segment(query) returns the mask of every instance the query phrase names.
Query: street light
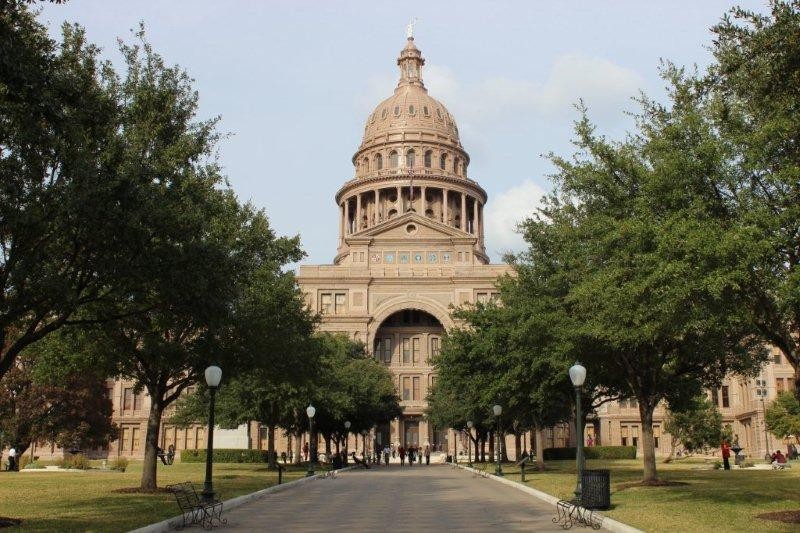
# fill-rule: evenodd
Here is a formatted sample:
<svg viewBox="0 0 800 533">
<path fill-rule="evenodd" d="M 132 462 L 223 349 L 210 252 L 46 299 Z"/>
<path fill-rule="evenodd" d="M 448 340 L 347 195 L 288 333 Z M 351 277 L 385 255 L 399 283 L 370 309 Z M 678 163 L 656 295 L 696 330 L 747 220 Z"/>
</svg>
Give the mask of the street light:
<svg viewBox="0 0 800 533">
<path fill-rule="evenodd" d="M 466 465 L 472 469 L 473 465 L 471 461 L 471 442 L 473 422 L 474 421 L 468 420 L 466 424 L 467 424 L 468 430 L 468 465 Z"/>
<path fill-rule="evenodd" d="M 578 361 L 569 370 L 569 376 L 576 392 L 576 444 L 577 482 L 575 491 L 576 501 L 579 505 L 582 498 L 582 481 L 583 459 L 583 444 L 582 425 L 580 421 L 582 411 L 581 408 L 581 396 L 580 392 L 586 377 L 586 368 L 582 366 Z"/>
<path fill-rule="evenodd" d="M 493 412 L 496 418 L 497 447 L 496 454 L 496 465 L 495 476 L 503 476 L 503 474 L 500 460 L 501 458 L 501 446 L 500 423 L 500 416 L 502 413 L 502 408 L 499 404 L 493 405 Z"/>
<path fill-rule="evenodd" d="M 215 394 L 221 380 L 222 370 L 217 366 L 212 365 L 206 368 L 204 374 L 205 379 L 210 391 L 209 425 L 207 435 L 206 464 L 204 487 L 201 494 L 204 502 L 213 502 L 215 493 L 213 489 L 212 478 L 213 450 L 213 434 L 214 426 Z"/>
<path fill-rule="evenodd" d="M 313 421 L 316 410 L 313 405 L 309 405 L 306 410 L 307 415 L 309 419 L 309 438 L 311 442 L 310 445 L 310 454 L 306 476 L 307 477 L 315 475 L 314 465 L 315 466 L 316 443 L 314 438 Z"/>
<path fill-rule="evenodd" d="M 362 436 L 362 460 L 367 461 L 367 452 L 366 441 L 366 437 L 368 433 L 367 430 L 362 430 L 361 434 Z"/>
<path fill-rule="evenodd" d="M 345 435 L 345 455 L 344 464 L 347 465 L 349 449 L 349 430 L 351 426 L 351 422 L 349 421 L 345 421 L 344 425 L 346 430 Z"/>
<path fill-rule="evenodd" d="M 770 446 L 769 444 L 768 431 L 766 423 L 766 414 L 765 399 L 768 395 L 768 391 L 766 387 L 766 380 L 762 379 L 757 379 L 756 382 L 757 387 L 755 391 L 761 402 L 762 411 L 765 437 L 765 458 L 768 462 L 771 461 Z"/>
</svg>

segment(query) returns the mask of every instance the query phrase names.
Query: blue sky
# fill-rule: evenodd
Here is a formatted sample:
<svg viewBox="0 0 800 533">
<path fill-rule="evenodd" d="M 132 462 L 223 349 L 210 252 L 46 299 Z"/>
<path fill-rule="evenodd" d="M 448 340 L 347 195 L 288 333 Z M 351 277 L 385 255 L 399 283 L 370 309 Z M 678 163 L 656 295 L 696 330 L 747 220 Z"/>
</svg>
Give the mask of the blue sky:
<svg viewBox="0 0 800 533">
<path fill-rule="evenodd" d="M 471 156 L 470 175 L 488 191 L 486 247 L 496 262 L 504 251 L 520 249 L 522 241 L 514 232 L 515 223 L 534 209 L 540 197 L 550 186 L 547 176 L 553 169 L 542 153 L 572 154 L 571 127 L 576 115 L 574 103 L 582 97 L 601 132 L 619 137 L 631 124 L 624 112 L 637 108 L 631 99 L 641 90 L 660 98 L 664 88 L 657 72 L 660 58 L 682 65 L 705 65 L 709 62 L 710 27 L 737 2 L 717 0 L 607 1 L 369 1 L 71 0 L 65 5 L 45 5 L 39 17 L 56 35 L 63 20 L 79 22 L 107 57 L 117 62 L 116 39 L 133 40 L 131 29 L 145 22 L 149 40 L 168 63 L 179 63 L 196 81 L 203 118 L 221 115 L 220 131 L 232 134 L 220 144 L 220 158 L 232 186 L 243 199 L 265 209 L 279 234 L 300 235 L 310 263 L 330 263 L 336 251 L 338 224 L 334 192 L 354 174 L 350 159 L 360 142 L 366 117 L 381 100 L 391 94 L 398 77 L 395 61 L 405 41 L 405 27 L 411 17 L 418 17 L 415 39 L 427 62 L 422 75 L 431 95 L 443 102 L 455 116 L 464 146 Z M 738 1 L 741 6 L 765 11 L 765 1 Z"/>
</svg>

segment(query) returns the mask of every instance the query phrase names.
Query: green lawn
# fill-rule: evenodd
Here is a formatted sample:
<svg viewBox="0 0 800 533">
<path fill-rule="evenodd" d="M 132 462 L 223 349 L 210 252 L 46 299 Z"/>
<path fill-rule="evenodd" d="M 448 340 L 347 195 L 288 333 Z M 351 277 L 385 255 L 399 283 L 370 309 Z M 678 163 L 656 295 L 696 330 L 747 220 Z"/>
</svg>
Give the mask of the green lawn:
<svg viewBox="0 0 800 533">
<path fill-rule="evenodd" d="M 587 460 L 587 468 L 611 469 L 611 509 L 603 514 L 648 532 L 742 531 L 747 532 L 800 531 L 800 526 L 755 518 L 759 514 L 772 511 L 800 510 L 800 462 L 795 462 L 792 469 L 781 471 L 747 469 L 726 471 L 708 469 L 703 460 L 686 460 L 670 464 L 658 463 L 659 478 L 663 480 L 686 483 L 686 485 L 659 487 L 620 487 L 625 484 L 641 480 L 642 471 L 641 460 Z M 526 485 L 565 499 L 574 497 L 576 478 L 575 461 L 552 461 L 547 464 L 548 470 L 542 473 L 526 468 Z M 508 479 L 520 482 L 519 467 L 503 466 Z M 495 471 L 492 464 L 488 471 Z"/>
<path fill-rule="evenodd" d="M 169 493 L 143 494 L 114 493 L 114 489 L 138 487 L 141 473 L 141 462 L 132 461 L 126 473 L 91 470 L 84 472 L 24 473 L 0 472 L 0 516 L 23 519 L 21 531 L 125 531 L 177 515 L 179 510 L 173 496 Z M 277 484 L 277 473 L 266 470 L 266 464 L 235 464 L 214 464 L 214 487 L 219 497 L 224 500 Z M 200 491 L 205 472 L 203 463 L 178 463 L 168 466 L 158 465 L 158 486 L 191 480 Z M 305 472 L 304 468 L 290 466 L 284 474 L 284 482 L 303 477 Z"/>
</svg>

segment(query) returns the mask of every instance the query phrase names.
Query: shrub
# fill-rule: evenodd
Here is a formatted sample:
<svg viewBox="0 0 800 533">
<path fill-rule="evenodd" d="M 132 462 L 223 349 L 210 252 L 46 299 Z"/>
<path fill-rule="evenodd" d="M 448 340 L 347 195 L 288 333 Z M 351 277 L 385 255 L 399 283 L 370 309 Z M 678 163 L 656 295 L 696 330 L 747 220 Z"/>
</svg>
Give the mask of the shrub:
<svg viewBox="0 0 800 533">
<path fill-rule="evenodd" d="M 584 448 L 584 455 L 586 459 L 607 459 L 611 460 L 618 459 L 636 459 L 636 447 L 630 446 L 593 446 Z M 572 460 L 576 459 L 576 447 L 564 447 L 562 448 L 547 448 L 543 450 L 543 457 L 545 461 L 552 460 Z"/>
<path fill-rule="evenodd" d="M 21 468 L 26 469 L 44 469 L 45 467 L 46 466 L 40 464 L 37 460 L 33 460 L 35 461 L 27 462 L 23 467 L 21 464 Z"/>
<path fill-rule="evenodd" d="M 121 472 L 125 472 L 129 464 L 128 458 L 124 457 L 117 457 L 116 459 L 112 460 L 109 466 L 110 469 Z"/>
<path fill-rule="evenodd" d="M 85 456 L 80 454 L 71 455 L 59 460 L 57 464 L 60 468 L 69 469 L 74 469 L 87 470 L 91 468 L 89 460 Z"/>
<path fill-rule="evenodd" d="M 214 449 L 213 454 L 213 462 L 218 463 L 264 463 L 268 462 L 268 452 L 264 450 L 240 449 Z M 193 463 L 206 461 L 206 450 L 202 449 L 198 450 L 181 450 L 180 457 L 181 462 L 191 462 Z"/>
</svg>

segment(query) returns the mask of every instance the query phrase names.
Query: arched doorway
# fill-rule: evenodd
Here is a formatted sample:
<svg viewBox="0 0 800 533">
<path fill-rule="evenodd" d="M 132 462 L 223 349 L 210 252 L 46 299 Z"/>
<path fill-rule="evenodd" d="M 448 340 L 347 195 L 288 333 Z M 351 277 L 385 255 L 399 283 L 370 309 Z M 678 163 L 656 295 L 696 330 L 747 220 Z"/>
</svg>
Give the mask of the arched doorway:
<svg viewBox="0 0 800 533">
<path fill-rule="evenodd" d="M 422 310 L 409 308 L 396 311 L 385 318 L 376 331 L 372 348 L 375 359 L 387 366 L 393 377 L 404 414 L 392 423 L 378 429 L 379 440 L 393 445 L 414 446 L 424 447 L 428 443 L 435 450 L 438 446 L 441 435 L 431 431 L 430 425 L 424 417 L 424 413 L 427 406 L 427 394 L 435 380 L 431 359 L 441 348 L 442 336 L 445 330 L 441 322 L 431 314 Z"/>
</svg>

